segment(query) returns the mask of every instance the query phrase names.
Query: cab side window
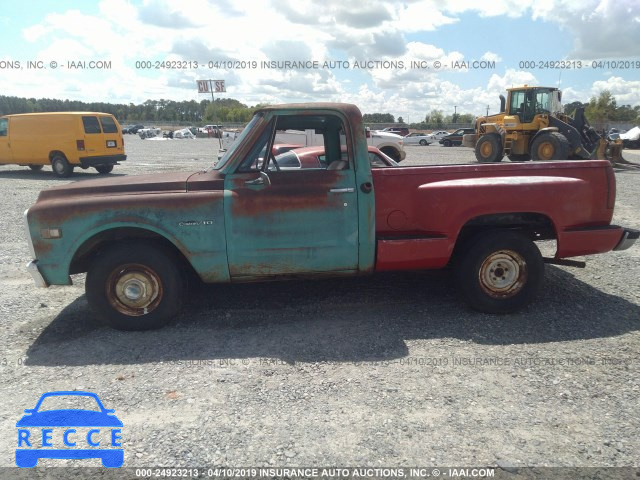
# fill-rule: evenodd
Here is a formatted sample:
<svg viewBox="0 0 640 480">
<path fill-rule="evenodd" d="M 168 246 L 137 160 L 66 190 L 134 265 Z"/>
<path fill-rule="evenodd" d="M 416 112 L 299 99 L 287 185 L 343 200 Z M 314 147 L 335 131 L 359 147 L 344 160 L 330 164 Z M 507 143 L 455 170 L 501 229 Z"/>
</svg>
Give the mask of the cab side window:
<svg viewBox="0 0 640 480">
<path fill-rule="evenodd" d="M 344 170 L 352 168 L 350 158 L 350 150 L 347 134 L 342 119 L 335 115 L 281 115 L 276 117 L 262 133 L 259 139 L 240 165 L 238 172 L 245 172 L 262 170 L 273 171 L 281 170 L 302 172 L 310 169 Z M 291 149 L 291 145 L 318 147 L 313 152 L 303 151 L 299 154 L 295 149 Z M 289 147 L 289 152 L 282 153 L 280 147 Z"/>
<path fill-rule="evenodd" d="M 102 131 L 97 117 L 93 116 L 83 116 L 82 118 L 85 134 L 97 134 L 102 133 Z"/>
<path fill-rule="evenodd" d="M 6 119 L 0 119 L 0 136 L 7 136 L 8 134 L 8 120 Z"/>
</svg>

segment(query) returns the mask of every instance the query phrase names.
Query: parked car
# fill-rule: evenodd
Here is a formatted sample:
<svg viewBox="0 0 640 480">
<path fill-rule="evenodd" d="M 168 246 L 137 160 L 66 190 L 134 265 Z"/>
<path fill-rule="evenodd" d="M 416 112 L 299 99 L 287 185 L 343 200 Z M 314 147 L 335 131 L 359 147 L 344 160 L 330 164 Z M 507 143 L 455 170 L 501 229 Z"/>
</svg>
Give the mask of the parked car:
<svg viewBox="0 0 640 480">
<path fill-rule="evenodd" d="M 196 137 L 189 128 L 184 128 L 182 129 L 173 131 L 173 135 L 172 138 L 181 139 L 195 139 Z"/>
<path fill-rule="evenodd" d="M 143 128 L 138 130 L 137 132 L 138 136 L 142 139 L 154 138 L 157 137 L 162 136 L 162 132 L 160 128 L 154 127 L 151 127 L 147 128 Z"/>
<path fill-rule="evenodd" d="M 429 134 L 429 137 L 433 139 L 434 140 L 430 143 L 436 143 L 434 142 L 438 141 L 451 133 L 448 131 L 442 130 L 440 131 L 435 131 Z"/>
<path fill-rule="evenodd" d="M 436 140 L 429 135 L 424 133 L 411 133 L 404 137 L 404 145 L 421 145 L 426 146 L 435 141 Z"/>
<path fill-rule="evenodd" d="M 472 128 L 462 128 L 455 131 L 455 132 L 443 137 L 439 140 L 439 143 L 447 147 L 457 145 L 461 145 L 462 141 L 463 135 L 468 134 L 474 134 L 475 130 Z"/>
<path fill-rule="evenodd" d="M 294 149 L 280 154 L 275 157 L 277 165 L 283 169 L 320 168 L 327 169 L 327 164 L 325 150 L 323 146 L 313 146 Z M 397 167 L 399 164 L 375 147 L 368 145 L 368 154 L 371 167 Z"/>
<path fill-rule="evenodd" d="M 131 134 L 136 134 L 139 130 L 144 128 L 144 126 L 140 124 L 136 124 L 134 125 L 129 125 L 125 127 L 122 128 L 122 133 Z"/>
<path fill-rule="evenodd" d="M 624 133 L 619 133 L 619 137 L 623 142 L 624 148 L 640 148 L 640 126 L 635 126 L 637 127 L 632 128 L 628 131 Z"/>
<path fill-rule="evenodd" d="M 400 162 L 406 158 L 406 153 L 403 147 L 404 137 L 394 133 L 379 131 L 372 131 L 366 126 L 365 131 L 368 145 L 375 146 L 388 156 L 397 162 Z M 289 143 L 293 144 L 297 143 L 305 146 L 324 145 L 323 135 L 316 133 L 315 129 L 308 129 L 305 131 L 290 129 L 281 131 L 277 131 L 275 139 L 276 143 Z"/>
<path fill-rule="evenodd" d="M 409 134 L 409 128 L 407 127 L 388 127 L 381 130 L 383 132 L 393 133 L 401 136 L 405 136 Z"/>
</svg>

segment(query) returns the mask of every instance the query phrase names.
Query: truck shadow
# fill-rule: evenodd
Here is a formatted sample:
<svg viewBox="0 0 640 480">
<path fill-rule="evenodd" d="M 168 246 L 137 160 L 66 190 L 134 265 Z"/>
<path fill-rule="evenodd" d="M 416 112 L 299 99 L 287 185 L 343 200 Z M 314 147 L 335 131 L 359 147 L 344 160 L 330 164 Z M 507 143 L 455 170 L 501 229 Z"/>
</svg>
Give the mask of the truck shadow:
<svg viewBox="0 0 640 480">
<path fill-rule="evenodd" d="M 26 365 L 48 365 L 136 364 L 158 362 L 267 358 L 293 363 L 332 361 L 347 362 L 392 360 L 408 356 L 407 340 L 449 338 L 489 345 L 548 343 L 613 337 L 640 329 L 640 306 L 596 289 L 557 267 L 548 267 L 545 286 L 537 301 L 520 313 L 500 316 L 481 314 L 469 310 L 455 297 L 451 276 L 446 272 L 421 272 L 382 274 L 370 278 L 211 286 L 200 286 L 193 292 L 183 314 L 173 323 L 160 330 L 147 332 L 120 332 L 101 325 L 94 319 L 83 296 L 64 309 L 43 331 L 28 350 Z"/>
</svg>

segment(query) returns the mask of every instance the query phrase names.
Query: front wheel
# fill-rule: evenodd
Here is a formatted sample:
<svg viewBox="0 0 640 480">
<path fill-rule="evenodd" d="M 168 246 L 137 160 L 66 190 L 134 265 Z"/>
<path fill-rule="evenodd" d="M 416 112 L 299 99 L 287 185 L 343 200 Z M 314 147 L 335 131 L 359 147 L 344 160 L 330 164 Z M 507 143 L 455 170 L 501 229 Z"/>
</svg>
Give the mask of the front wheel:
<svg viewBox="0 0 640 480">
<path fill-rule="evenodd" d="M 178 314 L 185 292 L 185 281 L 174 257 L 162 248 L 136 243 L 129 243 L 116 246 L 100 254 L 89 268 L 85 284 L 87 299 L 91 307 L 106 324 L 120 330 L 148 330 L 162 327 Z"/>
<path fill-rule="evenodd" d="M 422 139 L 419 142 L 419 143 L 421 146 L 425 146 L 429 144 L 428 143 L 426 140 Z"/>
<path fill-rule="evenodd" d="M 547 132 L 541 134 L 535 138 L 531 144 L 530 150 L 532 159 L 535 160 L 564 160 L 568 158 L 570 147 L 568 140 L 564 135 L 558 132 Z"/>
<path fill-rule="evenodd" d="M 472 238 L 456 266 L 455 274 L 459 289 L 466 301 L 473 309 L 488 313 L 509 313 L 519 310 L 532 301 L 541 286 L 544 273 L 544 263 L 540 252 L 534 242 L 521 233 L 509 231 L 491 231 Z"/>
<path fill-rule="evenodd" d="M 452 145 L 451 141 L 449 140 L 444 140 L 443 142 L 443 146 L 447 147 L 451 147 Z"/>
</svg>

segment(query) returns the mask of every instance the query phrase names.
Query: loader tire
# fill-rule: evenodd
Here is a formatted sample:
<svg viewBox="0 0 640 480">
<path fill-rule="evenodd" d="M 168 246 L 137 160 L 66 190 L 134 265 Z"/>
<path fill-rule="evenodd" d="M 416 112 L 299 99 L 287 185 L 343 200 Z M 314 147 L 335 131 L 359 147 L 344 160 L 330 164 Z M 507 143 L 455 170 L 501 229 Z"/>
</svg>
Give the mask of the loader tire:
<svg viewBox="0 0 640 480">
<path fill-rule="evenodd" d="M 500 136 L 494 133 L 482 135 L 476 143 L 475 152 L 476 159 L 480 163 L 493 163 L 500 162 L 504 156 L 502 144 Z"/>
<path fill-rule="evenodd" d="M 559 160 L 568 159 L 568 157 L 570 146 L 566 137 L 560 133 L 556 132 L 547 132 L 536 137 L 533 141 L 530 149 L 532 160 Z"/>
</svg>

